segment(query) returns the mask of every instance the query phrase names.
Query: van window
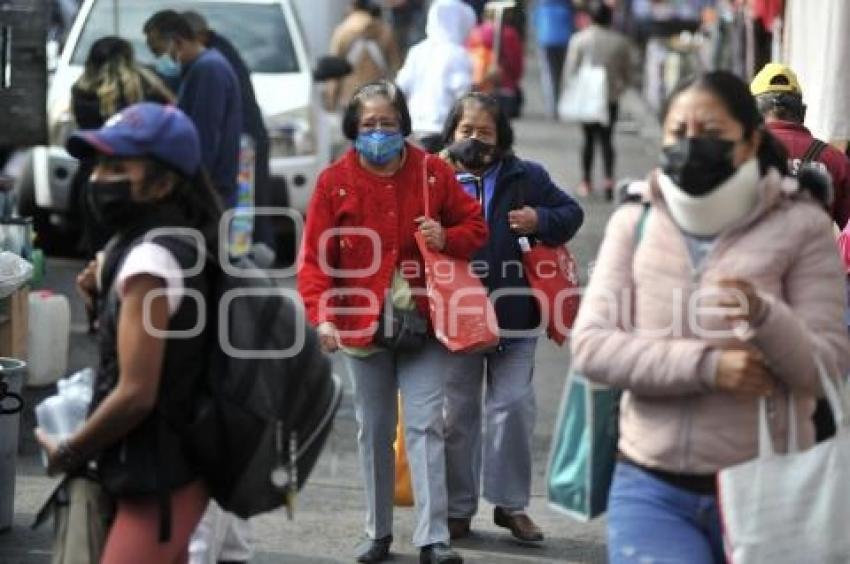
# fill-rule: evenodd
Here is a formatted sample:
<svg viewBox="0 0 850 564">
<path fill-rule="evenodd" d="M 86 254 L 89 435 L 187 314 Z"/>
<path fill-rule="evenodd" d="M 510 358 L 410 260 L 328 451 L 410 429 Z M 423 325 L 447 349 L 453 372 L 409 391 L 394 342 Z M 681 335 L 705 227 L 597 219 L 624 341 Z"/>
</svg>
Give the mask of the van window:
<svg viewBox="0 0 850 564">
<path fill-rule="evenodd" d="M 143 64 L 153 64 L 153 56 L 146 45 L 143 30 L 144 24 L 150 16 L 162 9 L 193 10 L 202 14 L 213 30 L 218 30 L 235 45 L 250 70 L 257 73 L 288 73 L 299 72 L 299 64 L 281 4 L 214 1 L 169 0 L 96 0 L 85 24 L 71 60 L 74 65 L 84 66 L 91 45 L 99 38 L 108 35 L 119 35 L 133 43 L 136 59 Z"/>
</svg>

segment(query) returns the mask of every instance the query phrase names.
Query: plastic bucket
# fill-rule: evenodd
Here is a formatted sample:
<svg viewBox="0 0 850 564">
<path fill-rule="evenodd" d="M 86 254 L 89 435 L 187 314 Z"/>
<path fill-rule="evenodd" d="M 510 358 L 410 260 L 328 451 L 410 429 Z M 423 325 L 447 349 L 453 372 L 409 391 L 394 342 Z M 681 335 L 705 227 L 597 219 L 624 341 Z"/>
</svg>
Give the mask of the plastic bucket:
<svg viewBox="0 0 850 564">
<path fill-rule="evenodd" d="M 14 513 L 16 465 L 19 435 L 20 409 L 15 410 L 19 405 L 19 400 L 26 372 L 26 362 L 10 358 L 0 358 L 0 382 L 5 383 L 8 392 L 17 396 L 8 396 L 0 400 L 0 531 L 8 530 L 12 526 Z M 15 413 L 6 413 L 13 410 Z"/>
</svg>

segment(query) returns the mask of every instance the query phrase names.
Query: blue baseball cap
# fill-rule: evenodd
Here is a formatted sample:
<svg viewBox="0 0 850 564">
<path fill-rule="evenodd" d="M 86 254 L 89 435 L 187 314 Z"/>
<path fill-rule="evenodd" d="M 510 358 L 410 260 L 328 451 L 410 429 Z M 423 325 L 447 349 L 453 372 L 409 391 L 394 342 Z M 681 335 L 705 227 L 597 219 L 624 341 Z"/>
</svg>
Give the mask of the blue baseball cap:
<svg viewBox="0 0 850 564">
<path fill-rule="evenodd" d="M 85 159 L 100 155 L 119 157 L 151 157 L 191 177 L 197 173 L 201 165 L 201 153 L 198 133 L 190 118 L 176 107 L 152 103 L 139 103 L 126 108 L 109 119 L 102 128 L 95 130 L 80 130 L 71 135 L 67 143 L 67 152 L 79 159 Z"/>
</svg>

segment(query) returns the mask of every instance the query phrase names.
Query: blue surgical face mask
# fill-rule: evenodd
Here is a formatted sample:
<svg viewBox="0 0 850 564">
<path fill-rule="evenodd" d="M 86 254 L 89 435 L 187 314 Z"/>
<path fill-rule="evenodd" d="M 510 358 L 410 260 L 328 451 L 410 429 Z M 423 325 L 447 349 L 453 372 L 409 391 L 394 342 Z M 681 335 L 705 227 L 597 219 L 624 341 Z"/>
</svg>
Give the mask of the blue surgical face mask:
<svg viewBox="0 0 850 564">
<path fill-rule="evenodd" d="M 155 69 L 158 74 L 166 78 L 174 78 L 180 76 L 182 68 L 180 63 L 176 62 L 168 53 L 165 53 L 156 59 L 155 65 Z"/>
<path fill-rule="evenodd" d="M 404 139 L 401 133 L 388 131 L 380 129 L 373 129 L 375 130 L 363 131 L 358 135 L 354 145 L 356 151 L 369 163 L 376 166 L 382 166 L 390 162 L 400 154 L 404 145 Z"/>
</svg>

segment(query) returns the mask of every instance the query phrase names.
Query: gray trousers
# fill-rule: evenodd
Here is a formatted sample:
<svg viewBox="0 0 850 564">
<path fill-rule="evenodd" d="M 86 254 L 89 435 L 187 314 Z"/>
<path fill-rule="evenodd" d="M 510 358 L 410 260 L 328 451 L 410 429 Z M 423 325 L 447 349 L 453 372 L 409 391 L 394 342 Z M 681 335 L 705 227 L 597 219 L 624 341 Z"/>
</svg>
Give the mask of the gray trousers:
<svg viewBox="0 0 850 564">
<path fill-rule="evenodd" d="M 468 518 L 476 514 L 483 480 L 483 497 L 491 503 L 511 510 L 523 510 L 529 505 L 532 473 L 532 443 L 536 412 L 536 403 L 532 381 L 536 339 L 510 340 L 498 351 L 485 354 L 455 355 L 448 371 L 446 399 L 446 449 L 449 516 L 453 518 Z M 484 436 L 482 449 L 482 390 L 485 379 L 487 384 L 483 410 Z"/>
<path fill-rule="evenodd" d="M 445 371 L 452 354 L 434 339 L 420 350 L 408 353 L 379 352 L 364 358 L 344 355 L 353 382 L 355 411 L 358 424 L 358 444 L 362 476 L 365 484 L 367 536 L 374 539 L 382 538 L 392 533 L 394 490 L 394 443 L 397 418 L 397 393 L 401 390 L 403 406 L 406 448 L 412 479 L 416 520 L 412 544 L 421 547 L 433 543 L 448 542 L 446 474 L 445 470 L 443 409 L 445 393 Z"/>
</svg>

